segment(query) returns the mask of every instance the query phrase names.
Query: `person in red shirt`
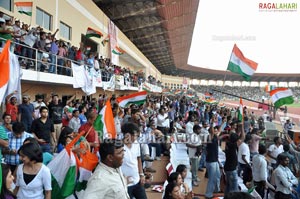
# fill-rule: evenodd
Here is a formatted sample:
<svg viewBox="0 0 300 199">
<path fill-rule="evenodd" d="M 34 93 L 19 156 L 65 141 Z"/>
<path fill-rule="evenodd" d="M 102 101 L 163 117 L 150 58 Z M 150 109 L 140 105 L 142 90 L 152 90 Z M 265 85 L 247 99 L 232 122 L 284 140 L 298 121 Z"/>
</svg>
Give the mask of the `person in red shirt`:
<svg viewBox="0 0 300 199">
<path fill-rule="evenodd" d="M 6 98 L 6 109 L 5 113 L 11 115 L 11 122 L 13 123 L 17 121 L 18 112 L 17 99 L 14 95 L 17 94 L 17 91 L 12 92 L 14 93 L 9 94 Z"/>
<path fill-rule="evenodd" d="M 89 143 L 92 149 L 93 148 L 97 148 L 100 146 L 100 142 L 99 139 L 98 134 L 95 130 L 93 126 L 95 119 L 96 121 L 97 115 L 97 114 L 91 111 L 90 111 L 87 116 L 87 123 L 86 123 L 80 127 L 78 131 L 79 133 L 83 131 L 85 131 L 84 137 L 85 135 L 86 139 Z"/>
</svg>

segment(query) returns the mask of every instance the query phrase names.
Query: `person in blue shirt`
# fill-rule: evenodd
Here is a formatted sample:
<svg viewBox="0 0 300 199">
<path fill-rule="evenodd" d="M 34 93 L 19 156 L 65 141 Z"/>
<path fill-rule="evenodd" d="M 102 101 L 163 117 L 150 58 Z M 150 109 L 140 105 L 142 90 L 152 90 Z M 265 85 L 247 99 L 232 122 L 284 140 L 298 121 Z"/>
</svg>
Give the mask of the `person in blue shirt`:
<svg viewBox="0 0 300 199">
<path fill-rule="evenodd" d="M 87 118 L 86 118 L 85 114 L 87 110 L 85 106 L 81 105 L 78 109 L 80 114 L 79 113 L 80 124 L 82 125 L 86 123 L 87 122 Z"/>
</svg>

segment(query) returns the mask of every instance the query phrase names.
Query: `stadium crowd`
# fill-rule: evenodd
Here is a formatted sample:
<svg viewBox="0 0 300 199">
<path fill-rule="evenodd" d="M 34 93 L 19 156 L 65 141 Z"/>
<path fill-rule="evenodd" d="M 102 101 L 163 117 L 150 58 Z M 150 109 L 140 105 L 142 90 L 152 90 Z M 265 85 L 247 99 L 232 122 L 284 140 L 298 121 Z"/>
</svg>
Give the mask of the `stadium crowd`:
<svg viewBox="0 0 300 199">
<path fill-rule="evenodd" d="M 192 186 L 198 186 L 202 184 L 197 173 L 206 170 L 208 180 L 205 197 L 212 198 L 214 192 L 225 192 L 225 196 L 230 193 L 239 191 L 239 178 L 248 187 L 255 187 L 256 192 L 263 198 L 265 194 L 276 199 L 289 198 L 297 198 L 299 193 L 297 176 L 299 172 L 299 149 L 287 134 L 285 138 L 279 137 L 274 137 L 274 144 L 268 146 L 263 142 L 269 138 L 263 137 L 264 125 L 258 125 L 260 116 L 255 115 L 244 107 L 243 112 L 243 118 L 239 117 L 238 108 L 229 108 L 206 104 L 200 101 L 191 101 L 184 96 L 172 97 L 148 95 L 144 104 L 137 105 L 133 104 L 124 108 L 119 106 L 116 95 L 108 96 L 102 95 L 89 101 L 77 100 L 80 96 L 76 92 L 64 105 L 57 95 L 53 94 L 50 99 L 44 99 L 39 95 L 34 103 L 30 101 L 30 96 L 23 95 L 21 104 L 17 104 L 15 91 L 6 97 L 5 110 L 3 117 L 3 124 L 0 128 L 0 143 L 3 155 L 3 170 L 8 172 L 2 172 L 4 183 L 1 192 L 1 198 L 51 198 L 55 184 L 51 183 L 51 173 L 49 168 L 53 161 L 53 157 L 63 153 L 65 147 L 74 140 L 78 138 L 78 134 L 83 132 L 82 136 L 72 148 L 72 152 L 79 158 L 88 152 L 99 152 L 100 157 L 98 166 L 94 165 L 85 190 L 79 198 L 147 198 L 145 190 L 151 183 L 150 172 L 157 172 L 152 168 L 151 161 L 161 161 L 161 156 L 170 156 L 170 140 L 176 140 L 178 134 L 184 134 L 184 140 L 190 160 L 190 165 L 180 165 L 169 175 L 163 198 L 193 198 L 192 187 L 187 185 L 184 180 L 186 176 L 187 168 L 191 167 L 192 179 Z M 117 135 L 117 139 L 111 139 L 104 136 L 102 131 L 96 131 L 95 120 L 109 99 Z M 226 179 L 225 189 L 221 190 L 221 179 Z M 150 157 L 154 148 L 156 152 L 154 159 Z M 220 161 L 219 158 L 222 153 L 225 158 Z M 72 194 L 77 194 L 74 187 Z M 62 167 L 58 165 L 54 171 Z M 77 178 L 76 185 L 81 182 Z M 221 149 L 222 143 L 226 146 Z"/>
<path fill-rule="evenodd" d="M 234 100 L 238 100 L 238 97 L 230 96 L 231 95 L 222 94 L 221 92 L 213 91 L 215 90 L 222 91 L 238 96 L 243 96 L 249 98 L 249 99 L 261 102 L 263 98 L 267 99 L 269 97 L 269 93 L 266 92 L 264 87 L 255 87 L 245 86 L 241 87 L 237 86 L 219 86 L 207 85 L 209 86 L 203 85 L 191 85 L 190 87 L 196 91 L 197 92 L 204 93 L 208 93 L 206 92 L 212 93 L 213 97 L 217 100 L 221 100 L 225 98 L 227 99 Z M 295 97 L 298 99 L 300 94 L 300 88 L 298 87 L 289 87 L 292 91 Z"/>
<path fill-rule="evenodd" d="M 134 72 L 128 68 L 120 66 L 114 65 L 109 58 L 105 58 L 96 52 L 93 52 L 81 42 L 78 48 L 70 43 L 62 40 L 57 40 L 56 35 L 60 29 L 58 29 L 53 33 L 44 31 L 42 27 L 30 27 L 30 25 L 23 23 L 21 24 L 20 20 L 9 18 L 4 18 L 2 13 L 0 11 L 0 41 L 1 47 L 4 45 L 5 41 L 9 39 L 13 42 L 11 46 L 11 51 L 18 55 L 20 64 L 24 69 L 36 69 L 36 64 L 35 59 L 37 59 L 37 70 L 43 72 L 55 73 L 70 76 L 72 75 L 71 64 L 72 62 L 79 65 L 85 65 L 96 70 L 101 70 L 102 78 L 103 81 L 109 81 L 112 75 L 122 75 L 130 81 L 131 85 L 137 86 L 146 81 L 152 84 L 161 86 L 161 82 L 151 75 L 146 78 L 143 71 L 138 71 Z"/>
<path fill-rule="evenodd" d="M 201 101 L 191 100 L 183 96 L 160 96 L 148 95 L 144 104 L 132 104 L 127 107 L 119 106 L 116 95 L 108 96 L 101 94 L 98 99 L 84 100 L 76 93 L 64 103 L 55 93 L 48 100 L 38 95 L 33 103 L 29 95 L 22 95 L 22 103 L 18 104 L 16 96 L 19 93 L 15 92 L 6 96 L 3 123 L 0 127 L 0 139 L 2 167 L 2 186 L 0 197 L 5 199 L 20 198 L 63 198 L 61 191 L 57 196 L 52 174 L 64 166 L 65 159 L 53 168 L 55 157 L 68 150 L 80 161 L 88 154 L 97 154 L 97 163 L 92 167 L 85 190 L 80 197 L 76 191 L 81 182 L 82 173 L 73 172 L 74 176 L 81 175 L 77 178 L 74 187 L 69 187 L 71 194 L 79 198 L 133 198 L 142 199 L 147 198 L 145 190 L 151 183 L 151 173 L 156 172 L 152 167 L 151 162 L 160 161 L 162 156 L 170 156 L 170 141 L 178 140 L 178 134 L 183 134 L 182 141 L 186 144 L 190 165 L 179 165 L 168 177 L 163 196 L 164 199 L 174 198 L 187 199 L 195 198 L 192 188 L 185 181 L 189 166 L 192 174 L 192 186 L 199 186 L 201 182 L 198 176 L 198 172 L 206 171 L 208 180 L 205 197 L 212 198 L 215 192 L 225 192 L 225 198 L 233 198 L 233 193 L 240 192 L 239 179 L 248 188 L 254 187 L 258 198 L 299 199 L 300 187 L 298 182 L 300 154 L 299 146 L 286 134 L 282 137 L 277 136 L 273 139 L 274 143 L 268 146 L 265 142 L 269 138 L 263 136 L 264 126 L 259 117 L 244 107 L 243 114 L 239 114 L 238 107 L 234 108 L 207 104 Z M 55 38 L 56 33 L 45 33 L 41 27 L 31 28 L 17 20 L 4 20 L 0 12 L 0 37 L 5 40 L 10 39 L 16 41 L 11 50 L 20 56 L 20 64 L 27 69 L 37 67 L 38 71 L 71 75 L 71 62 L 83 64 L 101 71 L 106 82 L 112 74 L 127 76 L 134 85 L 147 81 L 142 71 L 134 73 L 128 69 L 113 65 L 109 60 L 87 50 L 81 42 L 78 48 Z M 108 100 L 111 104 L 111 110 L 114 119 L 113 124 L 116 130 L 117 138 L 104 137 L 103 131 L 96 129 L 96 123 L 101 111 L 110 107 L 105 105 Z M 232 94 L 247 96 L 251 99 L 260 101 L 264 93 L 262 89 L 255 87 L 242 88 L 225 86 L 224 90 L 230 90 Z M 195 91 L 205 93 L 218 87 L 206 86 L 196 86 Z M 150 75 L 147 79 L 152 84 L 162 84 Z M 222 94 L 214 92 L 214 98 L 222 99 Z M 290 127 L 288 120 L 284 130 L 289 131 Z M 221 190 L 221 183 L 225 181 L 225 189 Z M 39 59 L 38 65 L 34 66 L 34 59 Z M 151 159 L 153 150 L 155 150 L 155 157 Z M 265 116 L 265 121 L 273 122 Z M 36 55 L 32 50 L 39 50 Z M 223 160 L 218 158 L 223 155 Z"/>
</svg>

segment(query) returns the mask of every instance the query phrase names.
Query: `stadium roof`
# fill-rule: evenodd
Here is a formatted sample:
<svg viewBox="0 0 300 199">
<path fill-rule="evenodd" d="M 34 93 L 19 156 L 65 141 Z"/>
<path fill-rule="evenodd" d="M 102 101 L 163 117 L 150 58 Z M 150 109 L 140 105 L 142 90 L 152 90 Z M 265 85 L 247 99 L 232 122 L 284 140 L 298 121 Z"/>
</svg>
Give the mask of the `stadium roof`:
<svg viewBox="0 0 300 199">
<path fill-rule="evenodd" d="M 93 0 L 96 4 L 118 27 L 139 49 L 152 63 L 163 74 L 177 76 L 184 76 L 196 79 L 217 80 L 223 80 L 226 73 L 226 80 L 235 81 L 242 81 L 243 78 L 230 72 L 209 69 L 188 65 L 188 59 L 198 8 L 199 0 Z M 257 73 L 252 77 L 252 81 L 281 82 L 281 81 L 300 82 L 300 74 L 279 74 Z"/>
</svg>

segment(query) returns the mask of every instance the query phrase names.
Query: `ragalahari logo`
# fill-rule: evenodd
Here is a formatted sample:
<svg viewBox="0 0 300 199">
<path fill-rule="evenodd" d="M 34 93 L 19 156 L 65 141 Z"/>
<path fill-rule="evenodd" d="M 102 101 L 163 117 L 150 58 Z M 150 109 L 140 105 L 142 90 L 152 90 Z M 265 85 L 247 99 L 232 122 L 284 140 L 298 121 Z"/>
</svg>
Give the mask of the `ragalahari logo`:
<svg viewBox="0 0 300 199">
<path fill-rule="evenodd" d="M 297 10 L 297 3 L 274 3 L 266 2 L 262 3 L 258 3 L 259 11 L 266 12 L 296 12 Z"/>
</svg>

